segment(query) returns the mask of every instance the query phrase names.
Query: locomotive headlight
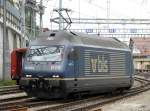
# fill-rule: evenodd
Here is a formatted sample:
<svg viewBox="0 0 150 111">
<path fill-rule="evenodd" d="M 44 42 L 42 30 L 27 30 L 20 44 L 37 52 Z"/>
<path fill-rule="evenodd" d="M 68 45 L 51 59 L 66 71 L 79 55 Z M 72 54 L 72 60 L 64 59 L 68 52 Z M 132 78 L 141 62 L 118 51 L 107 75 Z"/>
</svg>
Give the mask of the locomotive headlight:
<svg viewBox="0 0 150 111">
<path fill-rule="evenodd" d="M 59 78 L 61 76 L 59 75 L 52 75 L 53 78 Z"/>
<path fill-rule="evenodd" d="M 26 75 L 26 77 L 32 77 L 32 75 Z"/>
</svg>

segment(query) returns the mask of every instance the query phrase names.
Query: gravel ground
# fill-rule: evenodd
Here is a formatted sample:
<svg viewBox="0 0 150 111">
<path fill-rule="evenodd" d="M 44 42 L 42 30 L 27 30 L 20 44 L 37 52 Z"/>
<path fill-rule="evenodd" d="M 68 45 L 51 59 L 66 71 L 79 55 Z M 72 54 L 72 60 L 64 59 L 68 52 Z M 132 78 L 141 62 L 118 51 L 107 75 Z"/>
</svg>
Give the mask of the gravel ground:
<svg viewBox="0 0 150 111">
<path fill-rule="evenodd" d="M 132 87 L 133 88 L 142 86 L 141 85 L 141 83 L 137 81 L 134 81 L 134 83 Z"/>
<path fill-rule="evenodd" d="M 120 100 L 121 101 L 117 101 L 113 103 L 105 105 L 101 107 L 102 109 L 102 111 L 150 111 L 150 89 L 149 91 L 141 93 L 141 94 L 128 98 Z"/>
</svg>

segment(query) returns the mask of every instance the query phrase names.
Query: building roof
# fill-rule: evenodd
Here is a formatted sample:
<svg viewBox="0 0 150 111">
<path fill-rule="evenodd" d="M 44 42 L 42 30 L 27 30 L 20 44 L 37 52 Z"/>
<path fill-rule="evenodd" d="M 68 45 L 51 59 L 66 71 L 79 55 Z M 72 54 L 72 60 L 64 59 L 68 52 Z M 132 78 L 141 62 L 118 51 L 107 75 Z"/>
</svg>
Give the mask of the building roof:
<svg viewBox="0 0 150 111">
<path fill-rule="evenodd" d="M 138 37 L 133 37 L 135 38 L 131 38 L 130 41 L 130 46 L 132 43 L 133 54 L 136 55 L 150 55 L 150 38 L 148 37 L 142 37 L 144 38 Z"/>
</svg>

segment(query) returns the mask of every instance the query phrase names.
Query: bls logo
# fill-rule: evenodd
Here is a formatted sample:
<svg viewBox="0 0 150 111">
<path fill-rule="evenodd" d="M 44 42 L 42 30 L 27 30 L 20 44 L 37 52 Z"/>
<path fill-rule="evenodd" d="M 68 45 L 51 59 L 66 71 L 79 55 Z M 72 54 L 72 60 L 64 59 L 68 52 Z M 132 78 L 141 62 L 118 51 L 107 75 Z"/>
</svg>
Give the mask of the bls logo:
<svg viewBox="0 0 150 111">
<path fill-rule="evenodd" d="M 108 62 L 107 58 L 103 55 L 99 56 L 101 55 L 99 55 L 97 56 L 93 58 L 93 57 L 90 59 L 91 63 L 91 68 L 92 72 L 108 72 Z"/>
</svg>

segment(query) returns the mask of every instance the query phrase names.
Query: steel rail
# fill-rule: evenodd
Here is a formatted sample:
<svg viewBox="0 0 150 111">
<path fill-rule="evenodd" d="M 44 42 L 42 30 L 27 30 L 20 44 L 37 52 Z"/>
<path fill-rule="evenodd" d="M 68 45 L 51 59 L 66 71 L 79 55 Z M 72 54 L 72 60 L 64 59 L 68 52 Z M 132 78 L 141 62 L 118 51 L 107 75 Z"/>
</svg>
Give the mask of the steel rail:
<svg viewBox="0 0 150 111">
<path fill-rule="evenodd" d="M 3 96 L 1 95 L 11 94 L 25 92 L 19 89 L 14 89 L 16 90 L 10 90 L 0 91 L 0 95 Z"/>
<path fill-rule="evenodd" d="M 8 89 L 13 88 L 19 88 L 19 86 L 17 85 L 12 85 L 8 86 L 0 86 L 0 90 Z"/>
</svg>

